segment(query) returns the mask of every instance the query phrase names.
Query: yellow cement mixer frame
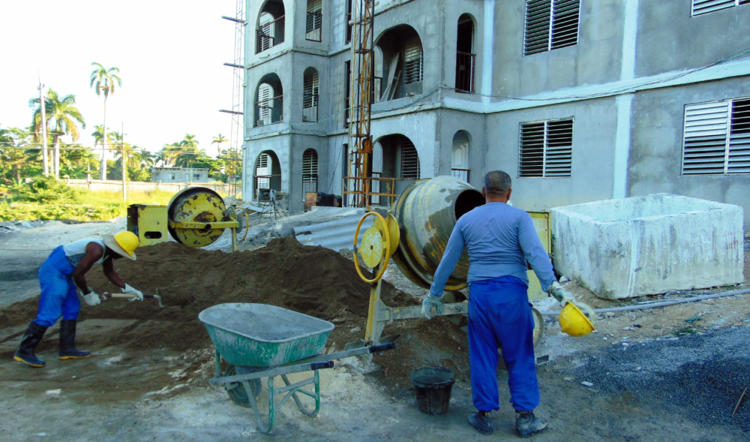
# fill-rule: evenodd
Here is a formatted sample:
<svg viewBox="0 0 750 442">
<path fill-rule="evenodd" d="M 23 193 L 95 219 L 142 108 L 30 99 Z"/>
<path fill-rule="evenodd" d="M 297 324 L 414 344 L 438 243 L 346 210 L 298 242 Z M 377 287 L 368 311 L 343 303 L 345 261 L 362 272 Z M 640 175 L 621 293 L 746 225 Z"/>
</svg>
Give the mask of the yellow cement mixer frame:
<svg viewBox="0 0 750 442">
<path fill-rule="evenodd" d="M 356 270 L 360 278 L 370 286 L 370 291 L 367 320 L 364 339 L 365 343 L 377 344 L 381 342 L 382 333 L 386 325 L 396 320 L 402 320 L 424 318 L 420 305 L 401 307 L 389 306 L 385 304 L 381 298 L 382 279 L 391 257 L 398 247 L 400 235 L 400 229 L 396 220 L 390 212 L 383 214 L 376 210 L 366 212 L 358 222 L 353 241 L 353 258 Z M 436 316 L 468 315 L 468 301 L 444 303 L 441 313 L 432 314 Z M 533 334 L 533 343 L 538 342 L 543 333 L 543 319 L 541 314 L 537 309 L 532 309 L 535 323 Z M 358 244 L 359 233 L 365 221 L 369 217 L 375 218 L 372 226 L 363 234 L 362 241 Z M 360 263 L 360 259 L 375 272 L 373 277 L 366 276 L 362 270 Z"/>
</svg>

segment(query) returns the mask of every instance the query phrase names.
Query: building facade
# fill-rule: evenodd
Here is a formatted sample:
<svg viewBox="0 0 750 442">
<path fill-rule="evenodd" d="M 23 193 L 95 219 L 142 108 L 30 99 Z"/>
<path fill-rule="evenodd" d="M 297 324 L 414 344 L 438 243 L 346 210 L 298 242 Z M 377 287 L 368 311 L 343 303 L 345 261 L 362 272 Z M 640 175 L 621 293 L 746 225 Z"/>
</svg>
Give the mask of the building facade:
<svg viewBox="0 0 750 442">
<path fill-rule="evenodd" d="M 411 179 L 453 174 L 480 188 L 484 172 L 500 168 L 514 178 L 513 204 L 527 210 L 545 210 L 557 206 L 594 200 L 667 192 L 750 207 L 750 0 L 675 0 L 656 2 L 641 0 L 381 0 L 376 3 L 374 22 L 374 98 L 371 112 L 373 141 L 372 176 Z M 352 14 L 360 0 L 268 0 L 248 2 L 246 12 L 243 197 L 255 200 L 264 188 L 287 194 L 291 210 L 302 210 L 305 192 L 341 193 L 349 157 L 348 108 L 352 51 Z M 750 210 L 745 210 L 745 228 L 750 227 Z"/>
</svg>

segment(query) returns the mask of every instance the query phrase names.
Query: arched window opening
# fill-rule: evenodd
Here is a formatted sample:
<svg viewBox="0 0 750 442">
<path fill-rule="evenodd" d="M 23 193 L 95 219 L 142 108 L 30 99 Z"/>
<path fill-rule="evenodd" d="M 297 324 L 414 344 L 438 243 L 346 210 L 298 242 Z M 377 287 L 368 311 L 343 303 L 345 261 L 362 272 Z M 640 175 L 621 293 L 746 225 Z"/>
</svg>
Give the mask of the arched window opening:
<svg viewBox="0 0 750 442">
<path fill-rule="evenodd" d="M 379 79 L 379 88 L 375 91 L 381 101 L 394 99 L 422 93 L 423 69 L 424 62 L 423 57 L 423 48 L 420 38 L 414 29 L 407 25 L 400 25 L 385 32 L 376 44 L 378 49 L 377 53 L 382 55 L 377 71 L 382 73 L 382 78 L 375 78 L 376 86 Z"/>
<path fill-rule="evenodd" d="M 452 165 L 451 172 L 453 176 L 466 182 L 469 182 L 470 178 L 469 156 L 470 150 L 470 139 L 469 134 L 465 131 L 461 130 L 456 133 L 453 139 Z"/>
<path fill-rule="evenodd" d="M 283 42 L 284 40 L 284 8 L 282 0 L 270 0 L 266 2 L 259 15 L 256 30 L 256 54 L 266 50 Z"/>
<path fill-rule="evenodd" d="M 304 72 L 303 89 L 303 121 L 308 122 L 314 122 L 318 121 L 319 86 L 319 77 L 317 71 L 313 68 L 309 68 Z"/>
<path fill-rule="evenodd" d="M 303 152 L 302 177 L 303 195 L 310 193 L 316 193 L 318 190 L 318 154 L 314 149 L 310 148 Z"/>
<path fill-rule="evenodd" d="M 471 93 L 475 93 L 475 86 L 474 82 L 476 55 L 473 50 L 474 26 L 474 22 L 471 16 L 467 14 L 464 14 L 459 17 L 457 28 L 457 45 L 456 68 L 455 88 L 457 92 Z"/>
<path fill-rule="evenodd" d="M 322 41 L 322 0 L 308 0 L 307 3 L 306 30 L 306 40 L 314 41 L 318 42 Z"/>
<path fill-rule="evenodd" d="M 279 77 L 274 74 L 268 74 L 262 78 L 258 86 L 256 96 L 255 117 L 255 127 L 259 127 L 279 122 L 283 120 L 283 91 Z"/>
<path fill-rule="evenodd" d="M 281 190 L 281 172 L 280 165 L 277 155 L 272 151 L 268 150 L 260 153 L 257 157 L 254 172 L 254 186 L 253 188 L 254 198 L 259 201 L 267 201 L 272 200 L 273 194 Z"/>
</svg>

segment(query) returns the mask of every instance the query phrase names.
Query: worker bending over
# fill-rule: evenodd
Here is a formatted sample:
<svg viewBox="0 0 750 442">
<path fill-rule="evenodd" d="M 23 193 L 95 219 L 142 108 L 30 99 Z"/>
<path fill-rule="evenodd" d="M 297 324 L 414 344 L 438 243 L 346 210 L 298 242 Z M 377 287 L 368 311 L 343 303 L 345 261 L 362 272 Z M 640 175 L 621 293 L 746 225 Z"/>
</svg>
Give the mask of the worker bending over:
<svg viewBox="0 0 750 442">
<path fill-rule="evenodd" d="M 429 318 L 433 306 L 439 313 L 442 309 L 441 299 L 445 285 L 466 247 L 469 257 L 468 281 L 469 285 L 468 334 L 473 403 L 478 411 L 468 417 L 469 423 L 480 432 L 486 434 L 492 433 L 493 429 L 488 413 L 499 408 L 497 377 L 498 347 L 502 347 L 502 354 L 508 371 L 511 402 L 516 412 L 516 429 L 523 438 L 544 430 L 548 425 L 532 413 L 540 401 L 533 344 L 534 321 L 527 294 L 527 261 L 531 265 L 540 281 L 543 290 L 565 290 L 557 283 L 551 262 L 536 233 L 531 217 L 524 211 L 507 204 L 512 193 L 510 176 L 502 171 L 492 171 L 486 174 L 482 191 L 486 204 L 477 207 L 459 218 L 451 234 L 441 261 L 435 273 L 429 296 L 424 299 L 422 311 Z"/>
<path fill-rule="evenodd" d="M 143 294 L 138 290 L 123 282 L 115 270 L 112 260 L 124 257 L 133 260 L 137 259 L 134 250 L 140 245 L 136 235 L 128 231 L 123 231 L 113 235 L 109 235 L 103 239 L 88 238 L 56 247 L 42 265 L 38 272 L 41 290 L 37 316 L 29 325 L 14 356 L 14 360 L 34 367 L 42 367 L 46 364 L 34 354 L 34 350 L 41 340 L 47 328 L 53 325 L 62 316 L 59 339 L 59 356 L 60 360 L 86 358 L 91 352 L 76 350 L 75 345 L 76 324 L 80 307 L 78 296 L 79 288 L 85 302 L 90 306 L 98 305 L 101 301 L 100 296 L 87 285 L 85 275 L 95 264 L 101 264 L 105 275 L 114 284 L 122 289 L 123 293 L 133 294 L 133 300 L 143 300 Z"/>
</svg>

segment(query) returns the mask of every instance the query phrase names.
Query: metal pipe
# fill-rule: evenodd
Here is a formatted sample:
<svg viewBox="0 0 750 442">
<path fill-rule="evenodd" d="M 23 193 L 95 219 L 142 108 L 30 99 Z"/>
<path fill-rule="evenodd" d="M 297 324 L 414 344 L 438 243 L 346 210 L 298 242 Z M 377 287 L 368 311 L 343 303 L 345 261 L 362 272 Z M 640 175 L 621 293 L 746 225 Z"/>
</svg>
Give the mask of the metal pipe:
<svg viewBox="0 0 750 442">
<path fill-rule="evenodd" d="M 595 313 L 619 312 L 628 311 L 650 309 L 691 302 L 696 302 L 711 299 L 733 296 L 750 293 L 750 288 L 742 289 L 717 293 L 708 294 L 687 298 L 664 301 L 656 301 L 637 305 L 617 307 L 597 309 L 593 309 Z M 560 312 L 542 312 L 542 315 L 547 316 L 557 316 Z"/>
</svg>

